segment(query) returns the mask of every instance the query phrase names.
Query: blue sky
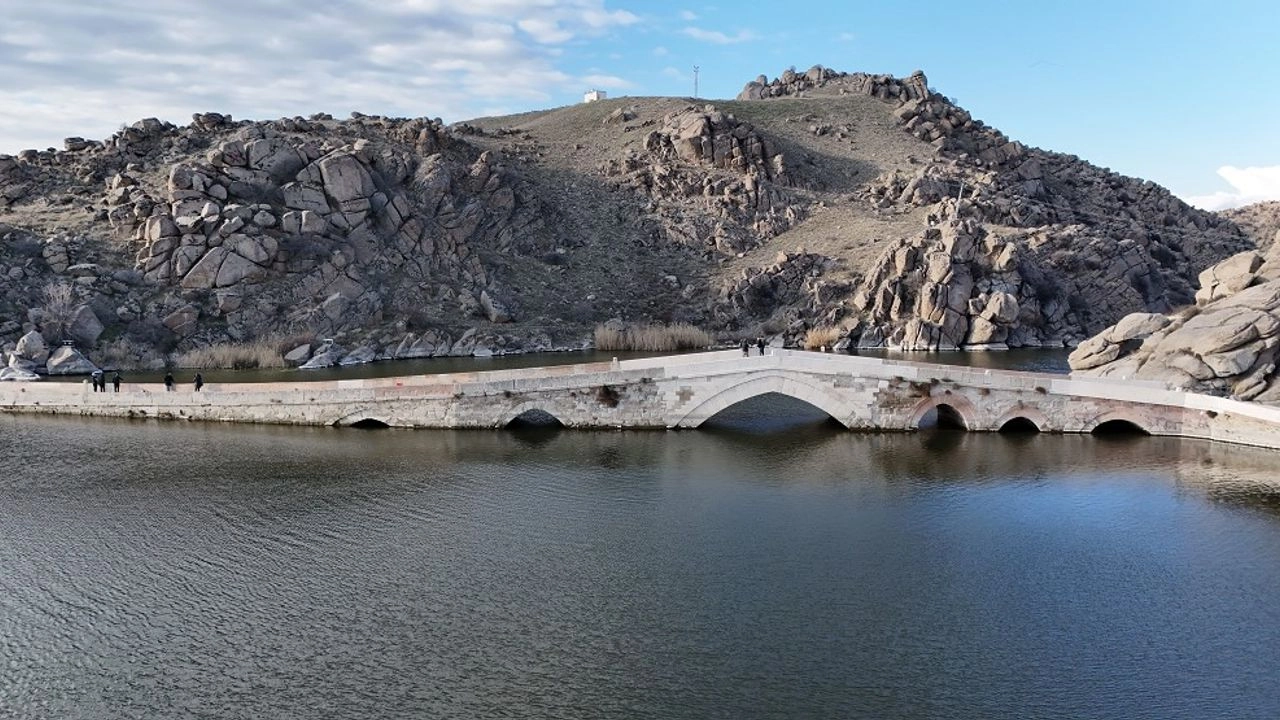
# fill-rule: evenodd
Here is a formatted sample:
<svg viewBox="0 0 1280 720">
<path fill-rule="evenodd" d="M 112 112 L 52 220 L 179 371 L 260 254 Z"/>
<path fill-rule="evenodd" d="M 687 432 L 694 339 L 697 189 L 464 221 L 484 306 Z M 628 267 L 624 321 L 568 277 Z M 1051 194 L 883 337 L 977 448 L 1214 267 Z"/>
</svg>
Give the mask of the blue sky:
<svg viewBox="0 0 1280 720">
<path fill-rule="evenodd" d="M 687 95 L 693 92 L 692 66 L 700 66 L 700 96 L 730 98 L 759 73 L 774 77 L 789 66 L 903 74 L 922 68 L 935 88 L 1013 138 L 1157 182 L 1208 207 L 1280 197 L 1280 1 L 1051 2 L 889 2 L 715 3 L 620 0 L 351 0 L 301 3 L 290 0 L 110 0 L 45 2 L 0 1 L 0 153 L 60 144 L 62 136 L 106 137 L 122 124 L 150 115 L 185 124 L 193 111 L 217 110 L 252 118 L 351 112 L 438 116 L 448 121 L 573 103 L 591 86 L 619 95 Z"/>
</svg>

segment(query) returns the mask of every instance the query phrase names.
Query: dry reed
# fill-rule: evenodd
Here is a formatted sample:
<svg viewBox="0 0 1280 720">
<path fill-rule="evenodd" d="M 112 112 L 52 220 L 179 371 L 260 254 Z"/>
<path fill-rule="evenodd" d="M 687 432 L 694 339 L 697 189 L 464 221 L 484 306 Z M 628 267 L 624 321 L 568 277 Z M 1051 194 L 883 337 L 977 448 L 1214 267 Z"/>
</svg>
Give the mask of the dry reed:
<svg viewBox="0 0 1280 720">
<path fill-rule="evenodd" d="M 597 326 L 594 333 L 595 345 L 598 350 L 630 350 L 656 352 L 667 352 L 680 350 L 705 348 L 713 344 L 713 338 L 705 331 L 686 323 L 677 323 L 669 326 L 651 325 L 635 325 L 620 330 L 602 325 Z"/>
<path fill-rule="evenodd" d="M 842 332 L 839 328 L 831 326 L 820 326 L 808 330 L 804 339 L 804 348 L 807 350 L 816 350 L 822 348 L 832 348 L 841 338 Z"/>
<path fill-rule="evenodd" d="M 230 343 L 213 345 L 184 352 L 175 356 L 174 363 L 177 367 L 199 369 L 252 369 L 256 368 L 271 369 L 288 367 L 280 348 L 280 341 L 275 338 L 265 338 L 245 343 Z"/>
</svg>

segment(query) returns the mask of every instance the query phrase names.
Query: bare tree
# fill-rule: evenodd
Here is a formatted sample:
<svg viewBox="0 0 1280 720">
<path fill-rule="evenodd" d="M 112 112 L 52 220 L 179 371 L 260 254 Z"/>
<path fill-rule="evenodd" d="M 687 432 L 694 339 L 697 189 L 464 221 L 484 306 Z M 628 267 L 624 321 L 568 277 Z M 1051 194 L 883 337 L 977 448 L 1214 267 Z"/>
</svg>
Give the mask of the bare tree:
<svg viewBox="0 0 1280 720">
<path fill-rule="evenodd" d="M 70 284 L 60 281 L 55 281 L 47 284 L 42 288 L 44 320 L 41 325 L 42 334 L 46 336 L 46 340 L 50 342 L 60 342 L 64 339 L 73 319 L 73 314 L 77 304 L 73 288 Z"/>
</svg>

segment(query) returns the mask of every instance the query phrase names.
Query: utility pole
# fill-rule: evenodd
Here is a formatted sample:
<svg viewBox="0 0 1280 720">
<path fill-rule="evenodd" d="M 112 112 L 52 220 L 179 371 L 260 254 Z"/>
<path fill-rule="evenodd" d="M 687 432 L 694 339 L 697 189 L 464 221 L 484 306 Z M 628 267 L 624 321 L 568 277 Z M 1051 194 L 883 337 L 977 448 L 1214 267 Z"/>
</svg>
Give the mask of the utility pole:
<svg viewBox="0 0 1280 720">
<path fill-rule="evenodd" d="M 699 73 L 700 67 L 694 64 L 693 68 L 693 72 L 694 86 L 693 97 L 696 98 L 698 97 L 698 89 Z"/>
</svg>

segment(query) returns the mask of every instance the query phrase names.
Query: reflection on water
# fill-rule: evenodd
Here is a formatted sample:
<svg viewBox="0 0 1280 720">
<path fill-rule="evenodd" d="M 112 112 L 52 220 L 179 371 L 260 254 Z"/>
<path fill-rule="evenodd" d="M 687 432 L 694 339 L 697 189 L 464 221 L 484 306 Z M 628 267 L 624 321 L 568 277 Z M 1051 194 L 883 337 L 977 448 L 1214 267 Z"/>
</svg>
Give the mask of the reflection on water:
<svg viewBox="0 0 1280 720">
<path fill-rule="evenodd" d="M 257 427 L 0 416 L 0 716 L 24 718 L 243 717 L 524 717 L 1179 718 L 1280 716 L 1273 684 L 1280 657 L 1280 496 L 1275 453 L 1161 438 L 1130 437 L 1103 443 L 1086 436 L 844 432 L 809 410 L 766 399 L 728 409 L 706 432 L 581 432 L 542 427 L 502 433 Z"/>
</svg>

